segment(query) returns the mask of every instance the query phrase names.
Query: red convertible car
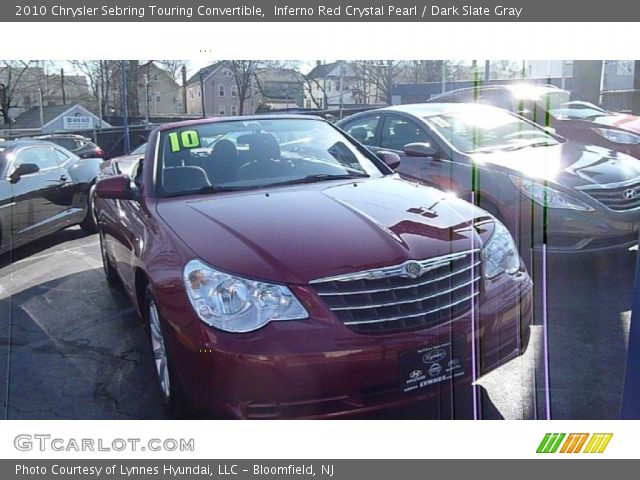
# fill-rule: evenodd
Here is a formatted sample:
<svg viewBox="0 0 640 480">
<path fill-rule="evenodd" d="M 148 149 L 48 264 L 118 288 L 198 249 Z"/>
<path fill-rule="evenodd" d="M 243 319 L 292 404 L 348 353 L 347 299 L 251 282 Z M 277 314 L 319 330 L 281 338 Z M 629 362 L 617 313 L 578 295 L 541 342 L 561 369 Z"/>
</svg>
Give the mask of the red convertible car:
<svg viewBox="0 0 640 480">
<path fill-rule="evenodd" d="M 361 415 L 419 404 L 437 406 L 443 417 L 473 418 L 473 379 L 519 355 L 527 344 L 531 310 L 531 282 L 506 227 L 485 211 L 436 189 L 407 182 L 392 171 L 400 159 L 388 151 L 373 154 L 328 123 L 315 117 L 275 115 L 226 119 L 207 119 L 163 125 L 151 133 L 145 157 L 126 175 L 106 176 L 98 183 L 96 209 L 104 267 L 108 281 L 121 283 L 147 324 L 163 398 L 170 413 L 181 415 L 186 411 L 242 418 L 326 418 Z"/>
</svg>

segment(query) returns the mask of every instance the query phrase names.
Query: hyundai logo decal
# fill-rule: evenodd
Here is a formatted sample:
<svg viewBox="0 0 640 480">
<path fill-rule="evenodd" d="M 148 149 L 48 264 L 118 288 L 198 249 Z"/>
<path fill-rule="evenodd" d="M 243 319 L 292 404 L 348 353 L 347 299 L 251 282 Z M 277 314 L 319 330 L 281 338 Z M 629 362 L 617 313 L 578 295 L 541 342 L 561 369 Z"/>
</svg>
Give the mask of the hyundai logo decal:
<svg viewBox="0 0 640 480">
<path fill-rule="evenodd" d="M 632 200 L 635 198 L 636 198 L 638 192 L 634 189 L 633 188 L 629 188 L 624 191 L 623 194 L 624 199 L 628 200 Z"/>
</svg>

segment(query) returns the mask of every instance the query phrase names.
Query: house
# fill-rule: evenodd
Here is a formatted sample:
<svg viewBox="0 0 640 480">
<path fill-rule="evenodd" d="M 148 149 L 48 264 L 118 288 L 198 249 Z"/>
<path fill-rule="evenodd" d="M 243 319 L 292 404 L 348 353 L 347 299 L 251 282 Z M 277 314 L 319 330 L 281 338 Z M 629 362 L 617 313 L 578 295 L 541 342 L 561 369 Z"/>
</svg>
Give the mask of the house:
<svg viewBox="0 0 640 480">
<path fill-rule="evenodd" d="M 302 108 L 304 103 L 304 86 L 302 77 L 299 73 L 289 69 L 273 68 L 262 68 L 256 70 L 254 79 L 256 87 L 255 97 L 250 104 L 255 106 L 255 110 L 260 112 L 285 109 L 298 108 Z"/>
<path fill-rule="evenodd" d="M 51 105 L 31 107 L 19 115 L 10 126 L 11 130 L 36 130 L 43 133 L 54 133 L 80 131 L 90 130 L 94 128 L 106 128 L 112 126 L 82 106 L 78 104 L 71 105 Z"/>
<path fill-rule="evenodd" d="M 322 108 L 327 109 L 341 106 L 345 107 L 378 103 L 375 86 L 368 82 L 364 73 L 359 71 L 358 64 L 354 62 L 338 61 L 330 63 L 322 63 L 318 61 L 316 65 L 306 76 L 304 97 L 304 108 Z"/>
<path fill-rule="evenodd" d="M 140 66 L 140 76 L 138 84 L 138 97 L 140 100 L 140 113 L 145 116 L 164 115 L 171 115 L 183 113 L 182 97 L 182 88 L 169 72 L 157 66 L 152 60 Z"/>
<path fill-rule="evenodd" d="M 238 92 L 235 77 L 228 61 L 219 61 L 201 69 L 189 78 L 186 85 L 187 113 L 195 115 L 203 115 L 203 105 L 205 115 L 222 115 L 233 116 L 239 114 L 239 103 Z"/>
</svg>

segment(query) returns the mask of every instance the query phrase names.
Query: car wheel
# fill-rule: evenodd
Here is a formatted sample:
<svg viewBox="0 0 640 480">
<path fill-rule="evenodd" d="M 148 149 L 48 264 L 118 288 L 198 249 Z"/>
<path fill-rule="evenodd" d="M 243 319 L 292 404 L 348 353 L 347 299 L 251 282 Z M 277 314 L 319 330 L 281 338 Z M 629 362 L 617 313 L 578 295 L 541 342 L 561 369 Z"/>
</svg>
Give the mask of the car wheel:
<svg viewBox="0 0 640 480">
<path fill-rule="evenodd" d="M 103 265 L 103 270 L 107 281 L 110 285 L 115 286 L 119 284 L 119 280 L 117 272 L 113 266 L 111 262 L 110 258 L 106 249 L 106 244 L 103 233 L 99 234 L 100 244 L 100 248 Z"/>
<path fill-rule="evenodd" d="M 155 298 L 150 288 L 147 288 L 145 296 L 145 312 L 150 342 L 153 354 L 154 364 L 160 387 L 163 403 L 167 416 L 175 418 L 183 418 L 188 416 L 190 410 L 186 396 L 177 376 L 173 372 L 173 366 L 170 353 L 164 335 L 163 324 Z"/>
<path fill-rule="evenodd" d="M 95 213 L 95 208 L 94 204 L 95 198 L 95 185 L 93 185 L 90 190 L 88 195 L 87 202 L 85 218 L 83 220 L 80 224 L 81 229 L 87 233 L 92 234 L 97 232 L 97 221 Z"/>
</svg>

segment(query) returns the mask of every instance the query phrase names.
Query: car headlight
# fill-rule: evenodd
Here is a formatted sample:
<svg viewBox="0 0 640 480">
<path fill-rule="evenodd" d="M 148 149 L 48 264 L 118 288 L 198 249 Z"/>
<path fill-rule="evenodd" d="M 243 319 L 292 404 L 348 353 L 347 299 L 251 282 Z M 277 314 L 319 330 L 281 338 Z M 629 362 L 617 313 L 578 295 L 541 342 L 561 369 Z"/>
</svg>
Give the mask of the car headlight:
<svg viewBox="0 0 640 480">
<path fill-rule="evenodd" d="M 580 200 L 546 185 L 540 183 L 514 176 L 510 176 L 511 180 L 517 188 L 529 198 L 533 200 L 538 204 L 544 207 L 559 209 L 565 209 L 581 211 L 595 211 L 592 207 Z"/>
<path fill-rule="evenodd" d="M 484 256 L 484 273 L 486 278 L 492 278 L 503 272 L 512 275 L 518 272 L 520 268 L 520 259 L 518 251 L 511 235 L 504 225 L 497 220 L 494 220 L 494 231 L 489 241 L 485 244 L 483 252 Z"/>
<path fill-rule="evenodd" d="M 640 144 L 640 135 L 632 133 L 619 130 L 603 128 L 594 128 L 594 131 L 603 137 L 611 142 L 615 143 L 624 144 Z"/>
<path fill-rule="evenodd" d="M 284 286 L 246 279 L 219 271 L 198 260 L 192 260 L 185 265 L 184 274 L 185 287 L 191 303 L 198 317 L 205 323 L 213 327 L 229 332 L 247 332 L 258 329 L 272 321 L 294 320 L 308 318 L 308 313 L 288 288 Z"/>
</svg>

